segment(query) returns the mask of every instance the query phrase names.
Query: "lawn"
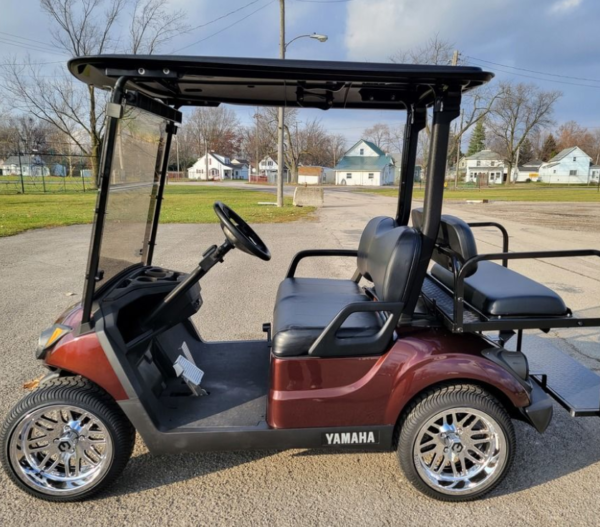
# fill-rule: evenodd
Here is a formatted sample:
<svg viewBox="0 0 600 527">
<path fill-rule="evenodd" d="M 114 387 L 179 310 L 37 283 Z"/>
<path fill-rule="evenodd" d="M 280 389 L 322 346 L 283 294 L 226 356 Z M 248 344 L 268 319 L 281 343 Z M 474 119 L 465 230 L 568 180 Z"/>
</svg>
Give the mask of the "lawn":
<svg viewBox="0 0 600 527">
<path fill-rule="evenodd" d="M 471 200 L 488 199 L 492 201 L 520 201 L 543 202 L 600 202 L 600 193 L 596 187 L 555 187 L 531 185 L 506 188 L 462 189 L 455 190 L 447 188 L 444 194 L 444 200 Z M 386 188 L 364 189 L 358 189 L 355 191 L 393 197 L 397 197 L 399 191 L 394 187 Z M 421 200 L 424 196 L 424 190 L 415 186 L 414 198 Z"/>
<path fill-rule="evenodd" d="M 258 202 L 273 202 L 275 198 L 274 194 L 250 190 L 213 187 L 201 187 L 174 186 L 166 188 L 161 217 L 161 223 L 217 223 L 217 219 L 212 209 L 213 202 L 221 200 L 251 223 L 274 223 L 294 221 L 311 215 L 314 209 L 310 207 L 299 208 L 291 206 L 291 198 L 286 198 L 286 207 L 282 208 L 271 206 L 258 205 Z M 30 229 L 91 223 L 96 196 L 95 192 L 88 193 L 33 194 L 17 195 L 0 195 L 0 237 L 13 235 Z"/>
</svg>

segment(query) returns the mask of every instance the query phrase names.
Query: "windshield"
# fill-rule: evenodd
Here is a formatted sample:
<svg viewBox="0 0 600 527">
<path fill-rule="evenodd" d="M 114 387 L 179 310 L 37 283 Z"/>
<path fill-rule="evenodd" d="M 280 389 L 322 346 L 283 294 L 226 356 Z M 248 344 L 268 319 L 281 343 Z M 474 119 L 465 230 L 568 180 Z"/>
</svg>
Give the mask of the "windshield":
<svg viewBox="0 0 600 527">
<path fill-rule="evenodd" d="M 119 120 L 111 164 L 110 182 L 103 235 L 99 261 L 99 268 L 102 279 L 97 282 L 96 288 L 132 265 L 144 263 L 154 214 L 166 139 L 166 126 L 168 121 L 161 117 L 135 107 L 125 107 L 123 117 Z"/>
</svg>

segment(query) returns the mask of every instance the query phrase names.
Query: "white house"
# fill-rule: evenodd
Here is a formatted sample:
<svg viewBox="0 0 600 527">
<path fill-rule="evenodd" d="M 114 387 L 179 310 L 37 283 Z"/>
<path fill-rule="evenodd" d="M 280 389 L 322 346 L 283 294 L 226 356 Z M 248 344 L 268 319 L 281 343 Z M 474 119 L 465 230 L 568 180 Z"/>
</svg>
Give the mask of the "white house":
<svg viewBox="0 0 600 527">
<path fill-rule="evenodd" d="M 461 159 L 460 164 L 460 169 L 466 169 L 465 181 L 474 183 L 480 182 L 486 185 L 493 184 L 502 184 L 504 181 L 504 163 L 502 157 L 498 154 L 490 150 L 483 150 L 475 154 Z"/>
<path fill-rule="evenodd" d="M 18 175 L 38 177 L 50 175 L 50 171 L 43 160 L 39 156 L 33 155 L 17 155 L 6 158 L 1 167 L 3 175 Z"/>
<path fill-rule="evenodd" d="M 219 155 L 211 152 L 199 158 L 191 167 L 187 169 L 188 179 L 210 180 L 239 179 L 248 179 L 248 166 L 241 163 L 234 164 L 229 157 Z"/>
<path fill-rule="evenodd" d="M 380 186 L 393 184 L 394 180 L 394 163 L 392 157 L 386 154 L 372 142 L 361 139 L 351 148 L 346 152 L 335 167 L 335 183 L 338 185 L 361 185 Z"/>
<path fill-rule="evenodd" d="M 542 164 L 539 170 L 540 179 L 545 183 L 559 183 L 582 184 L 588 184 L 590 176 L 591 157 L 584 152 L 581 148 L 575 146 L 563 150 L 546 163 Z"/>
<path fill-rule="evenodd" d="M 592 165 L 590 168 L 590 182 L 598 184 L 600 181 L 600 165 Z"/>
<path fill-rule="evenodd" d="M 521 182 L 534 181 L 538 181 L 539 177 L 539 170 L 543 162 L 540 160 L 533 160 L 519 166 L 513 170 L 513 176 L 512 181 Z"/>
</svg>

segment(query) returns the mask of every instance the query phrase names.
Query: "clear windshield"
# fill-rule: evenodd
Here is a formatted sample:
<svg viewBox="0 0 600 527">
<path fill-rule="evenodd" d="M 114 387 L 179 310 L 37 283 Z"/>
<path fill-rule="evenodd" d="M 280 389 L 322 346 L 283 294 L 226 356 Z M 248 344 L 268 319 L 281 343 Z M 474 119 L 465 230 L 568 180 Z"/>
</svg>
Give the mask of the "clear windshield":
<svg viewBox="0 0 600 527">
<path fill-rule="evenodd" d="M 125 107 L 123 118 L 119 120 L 111 167 L 110 185 L 98 268 L 103 271 L 103 279 L 97 283 L 96 288 L 130 266 L 144 262 L 149 240 L 165 146 L 167 120 L 135 107 Z"/>
</svg>

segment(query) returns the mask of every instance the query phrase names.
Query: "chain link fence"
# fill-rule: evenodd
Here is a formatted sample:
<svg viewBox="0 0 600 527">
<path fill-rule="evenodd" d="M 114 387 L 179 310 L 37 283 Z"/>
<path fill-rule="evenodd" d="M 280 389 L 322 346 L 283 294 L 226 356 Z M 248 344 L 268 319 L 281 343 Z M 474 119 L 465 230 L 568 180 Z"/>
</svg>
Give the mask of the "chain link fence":
<svg viewBox="0 0 600 527">
<path fill-rule="evenodd" d="M 96 190 L 96 179 L 94 175 L 93 156 L 80 154 L 41 153 L 36 151 L 21 151 L 16 154 L 7 156 L 0 160 L 0 194 L 66 193 L 71 192 L 87 192 Z"/>
</svg>

